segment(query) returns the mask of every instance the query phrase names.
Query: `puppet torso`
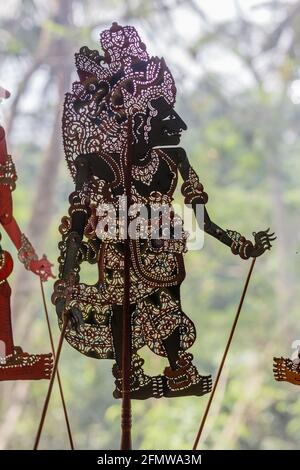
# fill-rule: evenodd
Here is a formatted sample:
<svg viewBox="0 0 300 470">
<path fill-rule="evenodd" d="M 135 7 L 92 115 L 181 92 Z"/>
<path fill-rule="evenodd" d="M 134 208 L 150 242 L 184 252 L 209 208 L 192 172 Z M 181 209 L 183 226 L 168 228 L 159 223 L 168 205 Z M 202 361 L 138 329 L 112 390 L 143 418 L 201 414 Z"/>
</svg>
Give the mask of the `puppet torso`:
<svg viewBox="0 0 300 470">
<path fill-rule="evenodd" d="M 168 155 L 160 150 L 153 150 L 150 161 L 145 166 L 133 166 L 132 201 L 133 203 L 130 222 L 135 228 L 139 221 L 139 235 L 134 239 L 130 239 L 132 261 L 131 276 L 131 302 L 134 303 L 161 287 L 177 285 L 184 279 L 185 273 L 183 261 L 183 254 L 186 250 L 186 242 L 187 234 L 183 229 L 181 219 L 173 213 L 171 221 L 168 214 L 172 211 L 172 201 L 177 182 L 177 171 L 176 167 Z M 101 240 L 98 256 L 101 289 L 101 293 L 97 300 L 103 305 L 122 304 L 123 300 L 124 285 L 123 281 L 124 255 L 124 241 L 121 235 L 124 228 L 124 222 L 120 213 L 122 209 L 124 190 L 122 183 L 122 168 L 118 163 L 117 158 L 98 155 L 87 156 L 88 160 L 89 183 L 83 189 L 79 196 L 80 200 L 88 198 L 91 214 L 85 227 L 85 235 L 90 243 L 94 240 Z M 165 208 L 167 221 L 173 231 L 175 225 L 179 224 L 179 237 L 176 231 L 176 237 L 153 237 L 153 233 L 149 229 L 150 215 L 143 217 L 140 211 L 141 205 L 147 208 L 155 203 Z M 118 214 L 115 225 L 107 214 L 107 210 L 111 210 L 112 217 Z M 151 229 L 162 230 L 162 222 L 156 220 L 159 226 Z M 107 221 L 111 228 L 105 232 Z M 81 288 L 79 296 L 84 295 Z"/>
<path fill-rule="evenodd" d="M 168 155 L 160 149 L 153 149 L 150 157 L 145 164 L 133 165 L 132 170 L 132 203 L 145 204 L 155 203 L 164 204 L 171 204 L 177 183 L 177 167 Z M 113 199 L 124 195 L 123 175 L 125 171 L 118 155 L 92 154 L 80 157 L 88 160 L 88 170 L 91 182 L 94 186 L 91 196 L 95 203 L 110 203 Z"/>
</svg>

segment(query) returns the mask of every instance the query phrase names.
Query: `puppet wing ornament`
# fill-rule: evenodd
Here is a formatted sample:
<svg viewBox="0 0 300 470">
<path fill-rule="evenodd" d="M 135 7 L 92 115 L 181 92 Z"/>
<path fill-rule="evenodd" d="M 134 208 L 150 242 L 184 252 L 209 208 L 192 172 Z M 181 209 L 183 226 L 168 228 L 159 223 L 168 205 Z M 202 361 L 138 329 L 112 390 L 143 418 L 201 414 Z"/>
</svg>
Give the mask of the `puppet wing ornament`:
<svg viewBox="0 0 300 470">
<path fill-rule="evenodd" d="M 26 380 L 49 379 L 51 375 L 52 367 L 52 354 L 34 354 L 24 353 L 20 346 L 15 346 L 13 336 L 10 302 L 11 296 L 11 289 L 7 280 L 13 269 L 13 261 L 11 255 L 0 246 L 0 381 L 11 380 Z M 5 134 L 4 128 L 0 126 L 0 223 L 8 235 L 18 251 L 18 258 L 24 265 L 26 269 L 31 271 L 40 277 L 41 281 L 46 281 L 51 274 L 51 265 L 45 256 L 39 259 L 33 247 L 25 235 L 21 232 L 17 222 L 13 215 L 12 192 L 15 188 L 16 184 L 17 176 L 14 164 L 11 156 L 7 154 Z M 8 98 L 11 94 L 0 86 L 0 98 Z"/>
<path fill-rule="evenodd" d="M 185 277 L 184 258 L 188 233 L 184 230 L 181 218 L 174 213 L 172 206 L 173 195 L 180 175 L 183 180 L 181 189 L 185 204 L 191 205 L 195 213 L 200 205 L 204 212 L 204 231 L 231 248 L 232 252 L 244 259 L 261 255 L 270 245 L 271 235 L 266 231 L 256 233 L 254 244 L 236 232 L 222 229 L 211 221 L 205 206 L 209 199 L 183 148 L 178 147 L 182 131 L 188 128 L 174 109 L 176 89 L 173 77 L 164 60 L 149 56 L 135 29 L 129 26 L 123 27 L 114 22 L 112 27 L 101 34 L 101 44 L 104 55 L 83 46 L 75 56 L 79 80 L 73 84 L 72 92 L 66 94 L 63 119 L 63 136 L 66 160 L 75 184 L 75 189 L 70 196 L 69 214 L 63 218 L 60 227 L 60 273 L 52 298 L 61 324 L 66 310 L 70 316 L 70 326 L 66 332 L 66 339 L 78 351 L 92 358 L 114 360 L 112 371 L 115 381 L 114 398 L 121 398 L 126 391 L 134 399 L 203 395 L 211 390 L 211 377 L 199 373 L 189 350 L 196 340 L 195 325 L 182 309 L 179 288 Z M 155 376 L 146 375 L 143 368 L 144 361 L 139 355 L 139 350 L 146 344 L 154 354 L 168 358 L 169 364 L 163 372 Z M 130 391 L 123 384 L 126 361 L 124 357 L 124 317 L 127 304 L 129 314 L 128 344 L 130 348 Z M 93 264 L 98 273 L 98 281 L 90 286 L 80 276 L 81 263 Z M 135 227 L 134 234 L 126 237 L 128 225 Z"/>
</svg>

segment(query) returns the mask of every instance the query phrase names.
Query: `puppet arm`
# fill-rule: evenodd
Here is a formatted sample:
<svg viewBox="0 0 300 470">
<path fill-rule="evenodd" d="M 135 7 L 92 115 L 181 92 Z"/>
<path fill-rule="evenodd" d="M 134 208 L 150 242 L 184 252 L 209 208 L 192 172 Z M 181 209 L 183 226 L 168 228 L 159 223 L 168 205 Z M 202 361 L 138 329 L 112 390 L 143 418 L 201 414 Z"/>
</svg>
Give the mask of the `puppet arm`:
<svg viewBox="0 0 300 470">
<path fill-rule="evenodd" d="M 61 317 L 66 308 L 68 300 L 72 294 L 72 291 L 79 282 L 79 271 L 81 252 L 81 248 L 84 232 L 90 213 L 88 192 L 89 170 L 87 159 L 83 156 L 78 156 L 75 163 L 77 170 L 75 184 L 76 182 L 75 191 L 71 193 L 69 200 L 70 204 L 69 211 L 69 217 L 63 217 L 60 231 L 63 235 L 62 240 L 59 245 L 60 250 L 59 265 L 59 277 L 54 286 L 54 292 L 52 296 L 52 301 L 56 308 L 57 316 Z M 82 314 L 78 308 L 73 307 L 68 310 L 71 322 L 75 329 L 78 329 L 83 322 Z"/>
<path fill-rule="evenodd" d="M 0 125 L 0 211 L 0 221 L 6 232 L 18 251 L 19 260 L 23 263 L 26 269 L 31 271 L 42 279 L 42 281 L 47 281 L 48 277 L 54 277 L 51 268 L 53 266 L 47 259 L 45 255 L 39 260 L 33 247 L 25 235 L 21 231 L 17 222 L 13 215 L 13 209 L 12 192 L 15 188 L 17 176 L 14 164 L 10 155 L 7 154 L 6 142 L 4 129 Z"/>
<path fill-rule="evenodd" d="M 253 232 L 254 242 L 248 240 L 238 232 L 231 230 L 225 230 L 220 227 L 211 220 L 205 205 L 208 201 L 208 196 L 204 191 L 203 186 L 199 180 L 198 176 L 190 164 L 185 151 L 181 148 L 173 148 L 171 154 L 178 165 L 179 171 L 183 179 L 181 191 L 184 197 L 185 204 L 191 205 L 196 217 L 199 227 L 207 233 L 224 244 L 230 247 L 233 254 L 238 255 L 243 259 L 248 259 L 251 257 L 258 257 L 271 248 L 271 241 L 275 240 L 274 234 L 269 233 L 269 229 L 265 231 L 261 231 L 257 233 Z M 198 216 L 199 207 L 204 210 L 203 218 Z"/>
</svg>

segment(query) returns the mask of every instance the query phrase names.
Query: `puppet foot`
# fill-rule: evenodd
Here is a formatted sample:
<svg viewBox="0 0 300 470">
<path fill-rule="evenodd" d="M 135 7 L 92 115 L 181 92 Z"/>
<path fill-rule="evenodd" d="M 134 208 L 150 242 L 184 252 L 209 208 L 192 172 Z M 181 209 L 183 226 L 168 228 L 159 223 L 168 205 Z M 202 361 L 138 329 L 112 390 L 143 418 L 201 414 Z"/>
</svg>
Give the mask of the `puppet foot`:
<svg viewBox="0 0 300 470">
<path fill-rule="evenodd" d="M 177 367 L 175 370 L 170 367 L 165 368 L 164 374 L 166 379 L 167 389 L 164 395 L 166 398 L 185 396 L 201 396 L 211 391 L 212 387 L 212 382 L 211 375 L 207 376 L 201 376 L 194 365 L 192 363 L 193 356 L 185 352 L 177 362 Z"/>
<path fill-rule="evenodd" d="M 274 359 L 273 367 L 274 377 L 276 381 L 286 381 L 291 383 L 295 385 L 300 385 L 300 368 L 298 363 L 294 363 L 291 359 L 287 359 L 282 357 L 280 358 L 275 358 L 274 356 L 273 361 Z"/>
<path fill-rule="evenodd" d="M 145 400 L 152 397 L 156 398 L 160 398 L 163 396 L 166 389 L 166 385 L 165 378 L 161 375 L 156 376 L 152 377 L 145 374 L 142 368 L 143 363 L 144 365 L 144 360 L 136 356 L 133 359 L 133 366 L 131 371 L 130 399 Z M 114 398 L 122 398 L 122 370 L 118 368 L 117 364 L 114 364 L 112 371 L 115 378 L 116 378 L 115 383 L 116 387 L 113 393 Z"/>
<path fill-rule="evenodd" d="M 29 380 L 50 379 L 53 366 L 53 360 L 51 352 L 48 354 L 34 355 L 23 352 L 20 347 L 15 347 L 13 354 L 2 359 L 0 363 L 0 381 L 17 380 Z"/>
</svg>

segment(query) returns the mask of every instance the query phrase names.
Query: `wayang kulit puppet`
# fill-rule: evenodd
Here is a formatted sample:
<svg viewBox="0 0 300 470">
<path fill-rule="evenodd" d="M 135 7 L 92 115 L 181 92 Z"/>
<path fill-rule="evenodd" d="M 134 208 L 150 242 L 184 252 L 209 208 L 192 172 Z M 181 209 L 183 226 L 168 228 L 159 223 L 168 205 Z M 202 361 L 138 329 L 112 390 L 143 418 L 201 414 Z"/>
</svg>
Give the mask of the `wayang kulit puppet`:
<svg viewBox="0 0 300 470">
<path fill-rule="evenodd" d="M 11 289 L 7 280 L 13 269 L 13 261 L 10 253 L 0 247 L 0 381 L 13 380 L 26 380 L 49 379 L 51 375 L 52 365 L 52 354 L 30 354 L 23 351 L 21 347 L 15 346 L 14 342 L 11 315 Z M 39 259 L 33 247 L 25 235 L 21 231 L 17 222 L 13 215 L 12 192 L 15 188 L 16 184 L 17 176 L 14 164 L 12 158 L 7 152 L 4 127 L 0 126 L 0 223 L 18 251 L 18 258 L 25 268 L 40 277 L 41 281 L 47 281 L 49 276 L 53 276 L 51 270 L 51 265 L 45 256 Z M 0 86 L 0 98 L 8 98 L 10 93 Z"/>
<path fill-rule="evenodd" d="M 181 218 L 174 213 L 172 206 L 173 195 L 180 176 L 183 180 L 181 190 L 185 204 L 191 205 L 196 215 L 199 206 L 204 210 L 204 224 L 200 228 L 230 248 L 234 254 L 246 259 L 258 257 L 271 247 L 272 234 L 267 231 L 256 232 L 253 243 L 235 231 L 222 229 L 211 220 L 206 209 L 208 197 L 183 148 L 178 147 L 182 131 L 188 128 L 174 109 L 176 93 L 175 81 L 164 60 L 149 56 L 135 29 L 129 26 L 123 27 L 114 22 L 112 27 L 101 34 L 101 45 L 105 55 L 84 46 L 75 56 L 79 81 L 74 82 L 71 94 L 67 93 L 64 105 L 63 134 L 66 160 L 76 187 L 70 196 L 69 215 L 62 218 L 59 266 L 60 272 L 52 298 L 57 310 L 60 326 L 66 310 L 71 319 L 66 334 L 66 339 L 79 352 L 96 359 L 112 359 L 114 364 L 112 369 L 116 387 L 113 394 L 116 399 L 122 396 L 122 363 L 124 288 L 129 282 L 130 340 L 131 351 L 130 398 L 137 399 L 202 395 L 211 390 L 211 377 L 201 375 L 193 362 L 193 357 L 189 350 L 196 338 L 195 325 L 181 308 L 180 287 L 185 277 L 184 258 L 188 233 L 183 229 Z M 163 372 L 155 376 L 145 374 L 139 351 L 145 344 L 157 355 L 168 358 L 169 364 Z M 123 237 L 127 227 L 120 215 L 124 197 L 128 199 L 130 222 L 138 220 L 139 237 Z M 141 208 L 154 209 L 161 206 L 168 207 L 169 237 L 164 236 L 165 220 L 141 216 Z M 92 285 L 86 284 L 80 276 L 80 266 L 85 262 L 93 264 L 98 273 L 98 281 Z M 109 210 L 112 206 L 117 216 L 115 230 L 110 229 Z M 130 270 L 126 279 L 125 259 L 127 245 L 130 250 Z M 156 225 L 158 236 L 153 237 L 153 224 Z"/>
</svg>

